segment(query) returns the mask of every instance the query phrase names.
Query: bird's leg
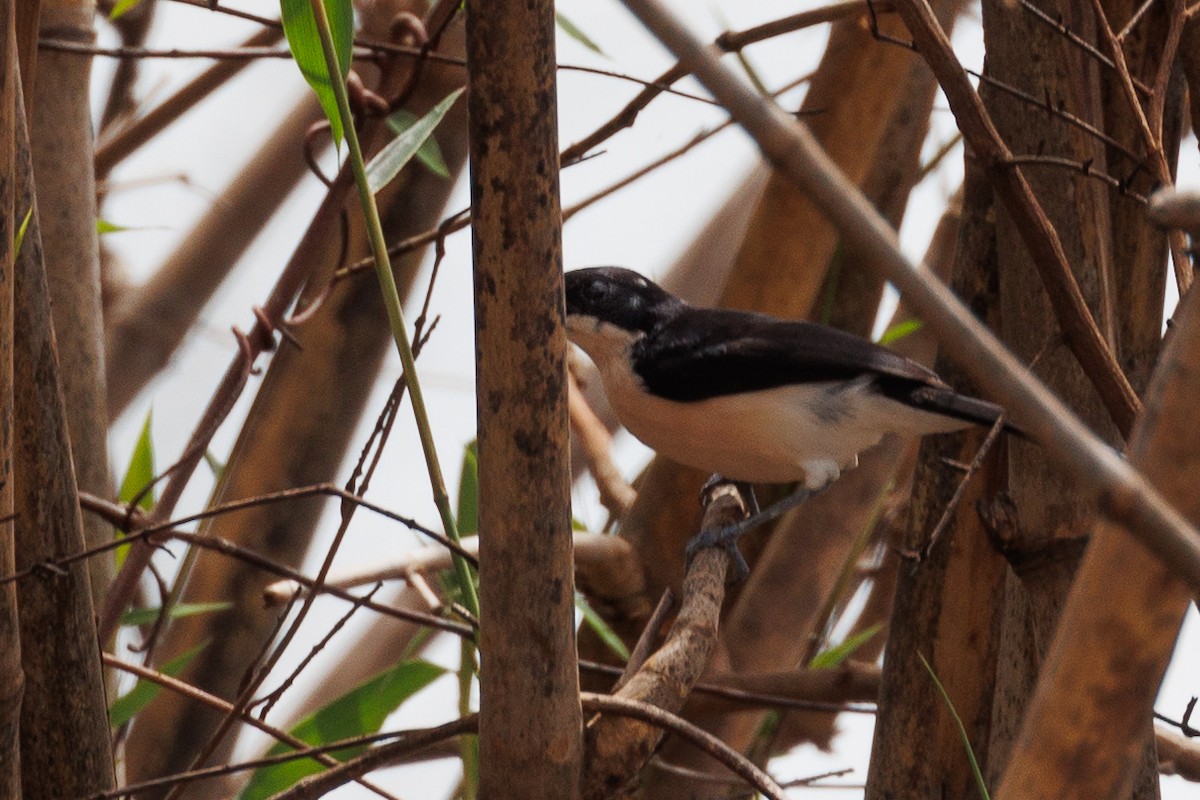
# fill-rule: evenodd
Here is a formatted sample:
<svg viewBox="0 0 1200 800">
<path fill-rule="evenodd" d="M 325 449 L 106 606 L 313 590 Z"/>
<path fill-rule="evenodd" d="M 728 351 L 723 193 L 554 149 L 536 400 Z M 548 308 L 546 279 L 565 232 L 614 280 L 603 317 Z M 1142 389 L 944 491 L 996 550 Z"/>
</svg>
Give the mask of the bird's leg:
<svg viewBox="0 0 1200 800">
<path fill-rule="evenodd" d="M 712 493 L 719 485 L 732 484 L 739 492 L 746 504 L 748 515 L 752 517 L 760 512 L 760 508 L 754 488 L 753 483 L 742 481 L 732 481 L 717 473 L 713 473 L 705 482 L 700 491 L 701 506 L 707 507 L 711 500 Z"/>
<path fill-rule="evenodd" d="M 689 541 L 685 551 L 688 564 L 699 551 L 707 547 L 718 546 L 725 549 L 731 560 L 734 579 L 738 581 L 743 580 L 749 572 L 748 564 L 737 549 L 737 542 L 741 536 L 760 525 L 773 520 L 799 505 L 818 492 L 801 485 L 791 494 L 763 509 L 759 508 L 752 489 L 740 482 L 734 482 L 741 490 L 745 485 L 749 490 L 748 502 L 753 505 L 750 515 L 741 521 L 724 527 L 703 530 Z M 716 484 L 725 480 L 715 474 L 706 483 L 703 491 L 705 498 Z"/>
</svg>

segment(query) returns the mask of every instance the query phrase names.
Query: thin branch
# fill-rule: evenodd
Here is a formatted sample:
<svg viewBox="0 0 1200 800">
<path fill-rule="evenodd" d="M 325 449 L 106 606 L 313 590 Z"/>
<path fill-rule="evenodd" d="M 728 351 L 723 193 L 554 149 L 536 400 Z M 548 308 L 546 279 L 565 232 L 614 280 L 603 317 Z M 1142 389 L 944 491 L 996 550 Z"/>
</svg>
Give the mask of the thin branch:
<svg viewBox="0 0 1200 800">
<path fill-rule="evenodd" d="M 226 713 L 234 710 L 232 704 L 173 677 L 137 664 L 123 661 L 108 653 L 101 652 L 102 660 L 105 666 L 116 668 L 152 682 Z M 298 749 L 308 749 L 308 743 L 291 735 L 287 732 L 261 721 L 243 711 L 240 720 L 278 740 Z M 311 756 L 314 760 L 327 767 L 334 767 L 341 762 L 323 752 L 318 752 Z M 354 778 L 357 783 L 383 797 L 392 797 L 387 792 L 359 778 Z M 111 792 L 100 796 L 112 796 Z"/>
<path fill-rule="evenodd" d="M 412 576 L 445 570 L 452 566 L 449 553 L 444 547 L 419 547 L 404 553 L 392 561 L 365 569 L 329 577 L 323 585 L 346 590 L 390 580 L 411 580 Z M 637 558 L 630 544 L 619 537 L 607 534 L 587 532 L 574 532 L 573 539 L 576 566 L 583 569 L 591 565 L 612 565 L 614 561 L 631 562 Z M 264 589 L 263 600 L 269 606 L 277 605 L 288 600 L 304 588 L 289 580 L 274 582 Z M 476 564 L 479 543 L 478 536 L 464 536 L 461 544 L 462 554 Z M 634 563 L 624 563 L 624 569 L 637 568 Z"/>
<path fill-rule="evenodd" d="M 190 515 L 162 522 L 153 522 L 153 516 L 146 516 L 134 505 L 117 504 L 86 493 L 80 493 L 81 508 L 105 517 L 115 526 L 132 535 L 124 539 L 103 545 L 63 562 L 68 563 L 78 557 L 88 557 L 129 542 L 133 535 L 150 536 L 195 522 L 247 509 L 316 496 L 336 497 L 396 522 L 471 560 L 474 556 L 442 535 L 411 519 L 376 504 L 331 483 L 320 483 L 221 503 Z M 8 579 L 0 576 L 0 583 Z"/>
<path fill-rule="evenodd" d="M 57 574 L 65 565 L 126 544 L 146 543 L 150 539 L 156 543 L 146 546 L 152 551 L 161 545 L 161 540 L 176 540 L 232 557 L 241 559 L 277 576 L 293 580 L 302 586 L 312 589 L 316 583 L 298 571 L 270 559 L 257 552 L 222 539 L 170 529 L 166 524 L 143 530 L 100 547 L 49 561 L 44 561 L 0 578 L 0 585 L 46 572 Z M 361 603 L 366 608 L 391 617 L 431 627 L 461 636 L 474 637 L 473 628 L 431 615 L 405 609 L 399 609 L 372 602 L 363 602 L 361 597 L 329 585 L 323 585 L 317 590 L 351 603 Z"/>
<path fill-rule="evenodd" d="M 726 32 L 719 36 L 709 48 L 714 53 L 738 52 L 752 44 L 817 25 L 837 21 L 867 10 L 869 6 L 864 0 L 849 0 L 797 14 L 740 32 Z M 561 155 L 562 164 L 568 165 L 580 160 L 589 152 L 620 131 L 632 126 L 638 115 L 662 90 L 657 86 L 669 86 L 690 74 L 681 62 L 667 70 L 649 87 L 634 98 L 615 116 L 587 136 L 564 150 Z M 873 8 L 882 11 L 890 10 L 892 5 L 889 1 L 874 3 Z"/>
<path fill-rule="evenodd" d="M 239 72 L 247 64 L 243 63 L 219 63 L 206 70 L 145 114 L 133 120 L 117 124 L 101 132 L 95 151 L 95 166 L 98 176 L 107 175 L 115 165 L 147 142 L 168 125 Z M 242 47 L 263 47 L 276 43 L 282 36 L 282 29 L 264 28 L 246 40 Z"/>
<path fill-rule="evenodd" d="M 134 783 L 100 794 L 93 795 L 86 800 L 113 800 L 117 798 L 128 797 L 158 789 L 191 783 L 292 762 L 322 754 L 330 754 L 349 749 L 356 749 L 409 735 L 411 731 L 390 731 L 380 733 L 346 738 L 318 746 L 310 746 L 291 751 L 235 763 L 210 767 Z M 450 758 L 455 754 L 439 753 L 432 757 Z"/>
<path fill-rule="evenodd" d="M 313 241 L 341 211 L 343 195 L 349 184 L 349 169 L 343 166 L 304 235 L 275 284 L 265 304 L 254 309 L 255 324 L 248 335 L 234 329 L 238 350 L 196 426 L 182 457 L 169 469 L 170 477 L 152 513 L 152 522 L 158 523 L 169 518 L 213 437 L 230 412 L 245 386 L 257 356 L 275 346 L 274 333 L 280 326 L 288 307 L 307 278 L 311 265 L 309 254 L 315 249 Z M 122 611 L 134 594 L 141 576 L 152 555 L 152 549 L 143 544 L 132 548 L 103 601 L 97 628 L 100 641 L 108 641 L 115 631 Z"/>
<path fill-rule="evenodd" d="M 568 405 L 571 428 L 579 441 L 588 463 L 588 468 L 594 479 L 599 490 L 601 502 L 613 517 L 622 518 L 627 514 L 637 497 L 637 492 L 622 476 L 612 457 L 612 435 L 584 398 L 573 370 L 568 370 Z"/>
<path fill-rule="evenodd" d="M 1021 7 L 1041 22 L 1049 26 L 1064 37 L 1068 42 L 1077 47 L 1107 68 L 1115 70 L 1116 66 L 1111 58 L 1106 56 L 1095 46 L 1075 33 L 1062 21 L 1061 16 L 1057 18 L 1051 16 L 1028 0 L 1018 0 Z M 1134 79 L 1133 83 L 1136 89 L 1143 94 L 1148 95 L 1152 94 L 1152 89 L 1139 80 Z"/>
<path fill-rule="evenodd" d="M 1162 102 L 1166 86 L 1157 86 L 1151 95 L 1152 105 L 1156 110 L 1153 126 L 1143 110 L 1120 42 L 1112 30 L 1101 0 L 1092 0 L 1093 10 L 1100 33 L 1109 48 L 1126 101 L 1140 132 L 1154 178 L 1161 187 L 1173 186 L 1173 175 L 1161 142 Z M 1193 280 L 1192 264 L 1186 253 L 1186 242 L 1179 232 L 1170 232 L 1168 236 L 1176 280 L 1181 295 L 1187 292 Z M 1172 64 L 1182 35 L 1182 22 L 1176 13 L 1168 30 L 1167 40 L 1162 44 L 1162 63 Z M 1177 1 L 1173 4 L 1181 7 L 1181 2 Z"/>
<path fill-rule="evenodd" d="M 1077 128 L 1124 155 L 1136 165 L 1143 163 L 1143 158 L 1095 126 L 1062 108 L 1052 105 L 1049 95 L 1040 99 L 1009 84 L 982 73 L 967 69 L 967 73 L 987 85 L 1012 96 Z"/>
<path fill-rule="evenodd" d="M 1048 298 L 1062 328 L 1068 345 L 1096 387 L 1109 413 L 1123 434 L 1127 435 L 1141 409 L 1141 402 L 1123 372 L 1111 348 L 1092 317 L 1056 232 L 1021 170 L 1011 165 L 1012 154 L 1000 136 L 952 49 L 944 31 L 925 0 L 902 0 L 897 7 L 921 53 L 933 71 L 948 101 L 970 149 L 985 169 L 1013 219 L 1046 287 Z"/>
<path fill-rule="evenodd" d="M 160 49 L 137 47 L 106 47 L 59 39 L 44 38 L 39 41 L 39 47 L 46 50 L 92 56 L 101 56 L 122 59 L 202 59 L 233 60 L 292 59 L 291 51 L 285 48 L 244 46 L 231 48 L 205 49 L 180 49 L 176 48 Z M 355 51 L 355 57 L 362 58 L 373 55 L 372 51 L 360 49 Z"/>
<path fill-rule="evenodd" d="M 786 796 L 773 779 L 723 742 L 694 725 L 651 704 L 587 692 L 582 692 L 580 700 L 585 711 L 619 715 L 642 721 L 673 733 L 708 753 L 751 786 L 773 800 L 786 800 Z M 476 732 L 478 715 L 472 715 L 436 729 L 421 732 L 402 741 L 384 744 L 321 774 L 308 777 L 275 796 L 272 800 L 309 800 L 321 797 L 359 775 L 394 764 L 413 750 L 449 737 Z"/>
<path fill-rule="evenodd" d="M 1129 180 L 1119 179 L 1095 169 L 1089 161 L 1083 161 L 1062 157 L 1042 155 L 1015 155 L 1010 158 L 1009 163 L 1014 166 L 1047 167 L 1063 169 L 1078 173 L 1082 177 L 1096 180 L 1112 188 L 1122 195 L 1144 204 L 1149 201 L 1146 197 L 1133 191 L 1129 187 Z"/>
</svg>

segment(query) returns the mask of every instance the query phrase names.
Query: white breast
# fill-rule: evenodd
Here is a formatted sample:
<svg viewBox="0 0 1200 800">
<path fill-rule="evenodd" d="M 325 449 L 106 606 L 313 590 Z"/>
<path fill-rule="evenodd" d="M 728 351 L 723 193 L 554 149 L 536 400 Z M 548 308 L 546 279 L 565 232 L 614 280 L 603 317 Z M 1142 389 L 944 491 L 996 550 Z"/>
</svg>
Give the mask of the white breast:
<svg viewBox="0 0 1200 800">
<path fill-rule="evenodd" d="M 841 470 L 856 466 L 858 453 L 878 443 L 889 432 L 914 435 L 959 429 L 966 424 L 912 409 L 873 392 L 866 381 L 805 384 L 689 402 L 676 402 L 648 395 L 632 373 L 612 363 L 601 366 L 601 374 L 608 397 L 621 422 L 643 443 L 672 460 L 732 479 L 768 483 L 801 482 L 815 490 L 837 478 Z"/>
<path fill-rule="evenodd" d="M 856 465 L 858 453 L 878 443 L 889 431 L 914 435 L 965 428 L 965 423 L 915 410 L 875 393 L 867 380 L 796 385 L 690 402 L 677 402 L 650 395 L 629 367 L 628 352 L 634 336 L 617 336 L 603 324 L 575 325 L 571 337 L 588 351 L 599 369 L 608 399 L 622 424 L 643 443 L 669 459 L 735 480 L 769 483 L 801 482 L 815 490 L 837 478 L 842 470 Z"/>
</svg>

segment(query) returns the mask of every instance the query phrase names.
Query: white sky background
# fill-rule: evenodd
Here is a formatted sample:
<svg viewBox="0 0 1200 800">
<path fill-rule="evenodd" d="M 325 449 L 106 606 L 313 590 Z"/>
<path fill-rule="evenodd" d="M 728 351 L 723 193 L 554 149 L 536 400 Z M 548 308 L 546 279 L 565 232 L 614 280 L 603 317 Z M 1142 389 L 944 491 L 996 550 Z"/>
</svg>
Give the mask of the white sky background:
<svg viewBox="0 0 1200 800">
<path fill-rule="evenodd" d="M 107 236 L 106 244 L 121 257 L 132 280 L 141 281 L 162 261 L 305 88 L 293 64 L 270 59 L 254 65 L 116 170 L 102 215 L 108 222 L 145 229 Z M 563 229 L 566 268 L 600 264 L 624 264 L 658 278 L 756 161 L 755 149 L 738 130 L 725 131 L 675 162 L 577 216 Z M 110 442 L 117 476 L 123 472 L 145 414 L 153 407 L 153 436 L 160 468 L 178 456 L 235 350 L 230 325 L 249 329 L 251 306 L 262 303 L 324 191 L 309 177 L 267 228 L 202 316 L 202 333 L 191 336 L 168 372 L 152 385 L 113 428 Z M 474 436 L 474 381 L 469 234 L 452 235 L 432 307 L 443 319 L 419 362 L 433 427 L 453 493 L 462 446 Z M 562 205 L 568 206 L 690 139 L 698 130 L 721 123 L 724 115 L 710 106 L 677 97 L 662 97 L 641 114 L 635 127 L 606 142 L 604 155 L 562 173 Z M 559 36 L 559 63 L 588 65 L 651 80 L 674 62 L 614 0 L 561 0 L 559 9 L 601 46 L 608 58 L 598 57 L 564 34 Z M 419 444 L 406 404 L 373 486 L 372 499 L 437 528 Z M 618 110 L 640 87 L 610 78 L 561 70 L 559 74 L 561 143 L 572 144 Z M 188 6 L 161 1 L 148 46 L 185 48 L 235 46 L 255 30 L 255 25 Z M 777 777 L 786 780 L 850 766 L 857 771 L 840 782 L 862 783 L 870 748 L 871 718 L 844 714 L 834 756 L 806 747 L 775 763 Z M 738 30 L 821 4 L 764 0 L 699 4 L 673 0 L 697 33 L 709 39 L 727 29 Z M 902 246 L 910 257 L 921 258 L 945 200 L 961 180 L 961 154 L 954 155 L 915 191 L 902 232 Z M 824 49 L 823 32 L 783 37 L 748 49 L 748 56 L 769 87 L 781 86 L 815 67 Z M 358 514 L 335 568 L 368 562 L 413 540 L 411 535 L 364 512 Z M 1200 656 L 1200 635 L 1192 608 L 1182 645 L 1164 686 L 1158 710 L 1176 718 L 1197 686 L 1193 676 Z M 139 96 L 166 97 L 211 62 L 199 60 L 144 60 Z M 398 789 L 408 797 L 444 797 L 457 778 L 442 767 L 407 768 Z M 445 704 L 414 703 L 392 723 L 424 726 L 453 716 L 453 683 L 445 679 L 427 693 Z M 305 626 L 309 639 L 294 644 L 280 667 L 284 675 L 345 609 L 342 603 L 318 602 Z M 974 16 L 959 22 L 955 39 L 966 65 L 980 67 L 979 29 Z M 400 368 L 393 353 L 367 409 L 368 421 L 351 448 L 356 453 Z M 225 459 L 257 383 L 253 379 L 248 392 L 214 441 L 213 453 Z M 591 485 L 576 489 L 577 516 L 594 526 L 604 521 Z M 202 508 L 212 485 L 202 467 L 178 511 L 182 513 Z M 631 477 L 649 455 L 639 444 L 624 436 L 616 454 Z M 953 135 L 953 121 L 942 99 L 927 153 Z M 860 790 L 795 789 L 792 796 L 839 799 L 862 796 Z M 224 4 L 264 15 L 278 15 L 278 6 L 268 0 L 243 0 Z M 1195 796 L 1195 787 L 1167 777 L 1162 794 L 1168 800 Z M 1196 183 L 1195 140 L 1184 145 L 1184 185 Z M 451 668 L 457 664 L 457 645 L 432 648 L 431 658 Z M 468 205 L 467 189 L 460 183 L 448 208 L 455 211 Z M 313 669 L 317 676 L 332 667 L 337 640 Z M 330 795 L 341 798 L 374 796 L 357 786 Z M 95 73 L 103 87 L 112 63 L 97 59 Z M 327 541 L 336 524 L 329 517 L 317 539 Z M 101 44 L 116 44 L 111 33 L 101 30 Z M 700 92 L 692 81 L 680 87 Z M 784 105 L 796 107 L 798 93 Z"/>
</svg>

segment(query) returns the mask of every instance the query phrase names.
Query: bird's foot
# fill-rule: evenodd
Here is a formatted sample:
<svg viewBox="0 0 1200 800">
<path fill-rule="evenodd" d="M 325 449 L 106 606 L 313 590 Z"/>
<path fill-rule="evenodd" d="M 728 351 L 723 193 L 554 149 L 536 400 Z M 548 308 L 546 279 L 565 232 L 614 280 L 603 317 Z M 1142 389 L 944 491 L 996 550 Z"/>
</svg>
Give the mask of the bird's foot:
<svg viewBox="0 0 1200 800">
<path fill-rule="evenodd" d="M 713 492 L 722 485 L 732 485 L 737 489 L 746 505 L 747 511 L 750 517 L 760 512 L 760 507 L 755 492 L 753 484 L 749 482 L 730 480 L 718 473 L 713 473 L 705 482 L 701 488 L 700 495 L 701 506 L 706 507 L 711 503 Z"/>
<path fill-rule="evenodd" d="M 688 566 L 699 551 L 708 547 L 722 547 L 730 558 L 733 581 L 739 582 L 745 579 L 749 571 L 748 565 L 736 545 L 741 536 L 760 525 L 776 519 L 818 492 L 801 485 L 796 491 L 764 509 L 759 509 L 751 488 L 748 501 L 753 505 L 753 511 L 746 518 L 727 526 L 703 530 L 688 542 L 685 552 Z M 715 475 L 705 483 L 703 497 L 706 504 L 713 489 L 725 480 Z M 731 482 L 741 490 L 745 484 L 738 482 Z"/>
</svg>

